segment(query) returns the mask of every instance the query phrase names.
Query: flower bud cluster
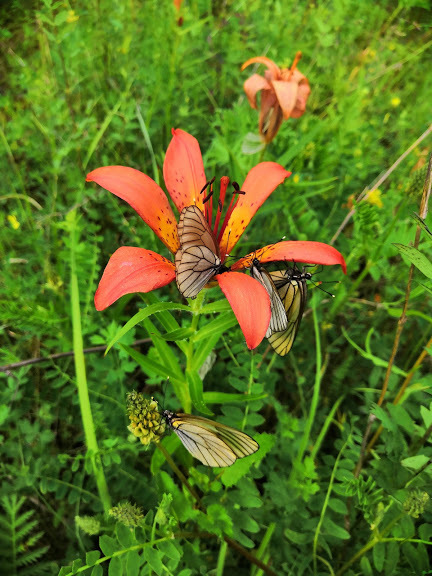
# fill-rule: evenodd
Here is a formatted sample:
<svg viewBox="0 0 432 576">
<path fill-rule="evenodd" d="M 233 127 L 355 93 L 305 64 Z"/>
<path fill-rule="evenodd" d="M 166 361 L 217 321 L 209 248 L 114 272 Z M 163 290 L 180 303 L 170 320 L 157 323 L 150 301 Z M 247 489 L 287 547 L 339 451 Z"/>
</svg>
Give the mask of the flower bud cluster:
<svg viewBox="0 0 432 576">
<path fill-rule="evenodd" d="M 128 428 L 132 434 L 139 438 L 142 444 L 149 445 L 152 441 L 157 442 L 165 432 L 166 424 L 162 416 L 158 410 L 158 403 L 153 399 L 149 400 L 144 398 L 142 394 L 134 391 L 127 395 L 127 413 L 131 422 Z"/>
<path fill-rule="evenodd" d="M 123 502 L 109 510 L 109 515 L 113 517 L 117 522 L 120 522 L 126 526 L 133 528 L 138 526 L 144 518 L 144 514 L 142 508 L 136 505 L 129 502 Z"/>
<path fill-rule="evenodd" d="M 412 517 L 417 518 L 424 513 L 427 504 L 429 500 L 429 496 L 426 492 L 419 489 L 415 489 L 408 496 L 403 504 L 404 511 Z"/>
</svg>

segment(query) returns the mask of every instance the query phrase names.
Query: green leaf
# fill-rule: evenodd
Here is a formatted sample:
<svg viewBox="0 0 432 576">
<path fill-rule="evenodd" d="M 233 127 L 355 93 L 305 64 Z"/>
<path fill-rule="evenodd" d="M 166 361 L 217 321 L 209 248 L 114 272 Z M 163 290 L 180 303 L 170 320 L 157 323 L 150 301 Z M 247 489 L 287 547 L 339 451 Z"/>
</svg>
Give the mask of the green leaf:
<svg viewBox="0 0 432 576">
<path fill-rule="evenodd" d="M 131 546 L 131 545 L 135 543 L 135 539 L 132 532 L 130 528 L 121 523 L 117 523 L 115 530 L 116 535 L 119 542 L 123 548 L 127 548 Z"/>
<path fill-rule="evenodd" d="M 236 324 L 237 320 L 233 312 L 232 311 L 218 317 L 199 329 L 193 339 L 194 343 L 210 337 L 215 335 L 219 336 L 224 332 Z"/>
<path fill-rule="evenodd" d="M 209 391 L 203 393 L 203 397 L 206 404 L 219 404 L 238 403 L 251 402 L 269 397 L 267 393 L 255 394 L 240 394 L 217 392 L 213 392 Z"/>
<path fill-rule="evenodd" d="M 181 556 L 181 554 L 177 547 L 175 546 L 173 542 L 167 541 L 163 541 L 165 542 L 160 542 L 157 547 L 161 552 L 169 558 L 176 561 L 180 560 Z"/>
<path fill-rule="evenodd" d="M 220 300 L 215 302 L 204 305 L 199 311 L 200 315 L 204 314 L 219 313 L 229 311 L 232 309 L 228 301 L 226 299 Z"/>
<path fill-rule="evenodd" d="M 67 576 L 71 574 L 72 572 L 72 570 L 70 566 L 66 566 L 61 568 L 58 574 L 58 576 Z"/>
<path fill-rule="evenodd" d="M 394 245 L 402 255 L 406 257 L 412 264 L 426 276 L 430 279 L 432 279 L 432 262 L 421 252 L 417 249 L 413 247 L 400 244 L 394 243 Z"/>
<path fill-rule="evenodd" d="M 100 558 L 101 554 L 99 550 L 94 550 L 96 551 L 91 551 L 86 553 L 86 564 L 89 566 L 93 566 L 98 559 Z"/>
<path fill-rule="evenodd" d="M 247 474 L 254 463 L 260 462 L 271 449 L 275 442 L 275 437 L 267 433 L 255 434 L 252 437 L 259 443 L 260 447 L 256 453 L 241 459 L 239 459 L 231 466 L 225 469 L 221 477 L 221 480 L 224 485 L 228 487 L 235 485 L 239 480 Z"/>
<path fill-rule="evenodd" d="M 426 238 L 431 242 L 432 242 L 432 232 L 428 227 L 423 219 L 418 215 L 414 213 L 413 217 L 416 221 L 418 224 L 426 234 Z"/>
<path fill-rule="evenodd" d="M 144 326 L 160 356 L 161 362 L 165 365 L 169 366 L 170 369 L 180 377 L 182 376 L 182 371 L 177 358 L 172 348 L 165 340 L 159 331 L 150 319 L 146 318 L 143 322 L 143 326 Z"/>
<path fill-rule="evenodd" d="M 189 390 L 191 397 L 192 402 L 195 408 L 202 413 L 211 416 L 215 414 L 212 411 L 208 409 L 204 401 L 203 396 L 203 383 L 200 376 L 197 372 L 189 370 L 186 373 Z"/>
<path fill-rule="evenodd" d="M 417 471 L 421 469 L 430 459 L 430 458 L 422 454 L 406 458 L 401 461 L 402 466 L 411 470 Z"/>
<path fill-rule="evenodd" d="M 126 555 L 126 572 L 127 576 L 139 576 L 140 567 L 142 562 L 142 559 L 137 551 L 129 551 Z"/>
<path fill-rule="evenodd" d="M 294 531 L 288 528 L 287 527 L 284 531 L 285 537 L 292 542 L 299 545 L 304 545 L 309 543 L 313 541 L 313 535 L 312 531 L 308 533 L 302 533 Z"/>
<path fill-rule="evenodd" d="M 145 560 L 149 565 L 151 569 L 155 571 L 159 575 L 163 574 L 164 569 L 163 564 L 160 557 L 160 553 L 153 548 L 145 547 L 143 553 Z"/>
<path fill-rule="evenodd" d="M 102 535 L 99 539 L 99 545 L 102 552 L 105 556 L 110 556 L 115 552 L 118 550 L 118 545 L 116 541 L 111 537 L 107 535 Z"/>
<path fill-rule="evenodd" d="M 123 566 L 122 559 L 119 557 L 116 557 L 112 558 L 109 564 L 108 575 L 109 576 L 122 576 L 123 574 Z"/>
<path fill-rule="evenodd" d="M 91 576 L 103 576 L 103 569 L 101 565 L 98 565 L 94 567 L 91 573 Z"/>
<path fill-rule="evenodd" d="M 325 517 L 323 523 L 323 533 L 325 533 L 339 539 L 346 540 L 350 539 L 351 537 L 348 531 L 342 526 L 343 522 L 343 519 L 341 519 L 341 524 L 336 524 L 334 521 L 327 517 Z"/>
<path fill-rule="evenodd" d="M 150 376 L 159 376 L 165 379 L 169 378 L 172 380 L 179 380 L 178 375 L 165 365 L 160 364 L 157 362 L 149 358 L 134 348 L 123 344 L 119 344 L 119 347 L 129 354 L 141 367 L 145 373 Z"/>
<path fill-rule="evenodd" d="M 208 337 L 208 339 L 201 342 L 201 344 L 196 347 L 194 355 L 191 364 L 191 368 L 197 371 L 199 371 L 203 364 L 215 347 L 220 337 L 220 334 L 213 334 L 212 336 Z"/>
<path fill-rule="evenodd" d="M 189 338 L 195 334 L 196 332 L 193 328 L 189 327 L 185 328 L 180 328 L 178 329 L 161 336 L 165 341 L 173 341 L 184 340 Z"/>
<path fill-rule="evenodd" d="M 363 349 L 354 342 L 348 335 L 347 331 L 346 331 L 342 325 L 341 329 L 344 336 L 353 347 L 365 358 L 369 360 L 376 366 L 386 368 L 388 365 L 388 360 L 384 360 Z M 392 372 L 398 375 L 406 377 L 407 373 L 393 365 L 392 368 Z"/>
<path fill-rule="evenodd" d="M 190 313 L 191 309 L 186 305 L 162 302 L 164 303 L 153 304 L 141 310 L 130 319 L 119 331 L 109 344 L 106 350 L 105 355 L 106 355 L 115 343 L 119 340 L 136 325 L 146 318 L 152 315 L 169 310 L 182 310 Z"/>
<path fill-rule="evenodd" d="M 367 556 L 363 556 L 360 561 L 360 567 L 364 576 L 373 576 L 373 572 L 372 567 L 369 560 Z"/>
</svg>

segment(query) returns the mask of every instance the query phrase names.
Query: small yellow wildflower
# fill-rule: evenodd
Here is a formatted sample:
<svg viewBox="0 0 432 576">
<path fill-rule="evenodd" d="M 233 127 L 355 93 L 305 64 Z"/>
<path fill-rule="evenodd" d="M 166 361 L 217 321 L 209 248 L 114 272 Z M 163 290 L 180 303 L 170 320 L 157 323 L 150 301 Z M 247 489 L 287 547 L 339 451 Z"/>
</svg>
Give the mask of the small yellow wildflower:
<svg viewBox="0 0 432 576">
<path fill-rule="evenodd" d="M 72 23 L 77 21 L 78 19 L 79 21 L 79 15 L 76 15 L 74 10 L 69 10 L 68 12 L 68 16 L 66 20 L 67 23 Z"/>
<path fill-rule="evenodd" d="M 293 177 L 293 181 L 296 185 L 300 180 L 300 176 L 297 174 L 296 173 Z"/>
<path fill-rule="evenodd" d="M 398 97 L 393 97 L 391 100 L 391 105 L 394 107 L 396 107 L 400 105 L 401 101 L 402 100 Z"/>
<path fill-rule="evenodd" d="M 366 200 L 369 203 L 378 207 L 378 208 L 382 208 L 383 207 L 383 203 L 381 199 L 381 192 L 378 188 L 369 193 Z"/>
<path fill-rule="evenodd" d="M 17 219 L 15 215 L 8 215 L 7 218 L 11 226 L 14 230 L 16 230 L 20 227 L 20 223 Z"/>
</svg>

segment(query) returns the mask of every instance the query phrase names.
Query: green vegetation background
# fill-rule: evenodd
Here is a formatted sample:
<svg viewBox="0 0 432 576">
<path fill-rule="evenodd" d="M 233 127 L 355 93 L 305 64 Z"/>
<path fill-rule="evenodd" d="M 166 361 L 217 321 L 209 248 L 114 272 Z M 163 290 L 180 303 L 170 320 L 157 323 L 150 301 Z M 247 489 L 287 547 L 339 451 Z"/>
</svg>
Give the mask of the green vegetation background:
<svg viewBox="0 0 432 576">
<path fill-rule="evenodd" d="M 327 267 L 318 279 L 342 281 L 330 287 L 335 300 L 314 289 L 294 350 L 284 359 L 267 352 L 265 342 L 250 355 L 237 324 L 216 339 L 212 367 L 204 379 L 204 397 L 219 420 L 243 427 L 260 440 L 263 450 L 221 475 L 196 464 L 169 436 L 165 443 L 202 498 L 206 511 L 198 510 L 165 463 L 128 440 L 124 395 L 135 388 L 162 397 L 165 375 L 149 367 L 160 361 L 160 348 L 154 342 L 142 345 L 133 360 L 127 345 L 164 329 L 158 314 L 126 335 L 119 349 L 85 356 L 91 405 L 111 502 L 129 501 L 142 507 L 145 518 L 132 530 L 104 516 L 83 434 L 74 362 L 71 356 L 1 372 L 0 394 L 0 572 L 7 574 L 63 573 L 109 574 L 256 575 L 263 573 L 252 559 L 258 558 L 276 574 L 418 575 L 430 573 L 429 540 L 432 534 L 430 444 L 432 418 L 430 354 L 421 355 L 431 338 L 430 280 L 415 270 L 408 315 L 385 400 L 393 401 L 409 373 L 412 377 L 400 403 L 377 405 L 408 281 L 409 262 L 402 260 L 392 242 L 413 243 L 416 225 L 411 215 L 418 210 L 431 141 L 429 135 L 384 182 L 375 203 L 362 203 L 335 243 L 348 262 L 348 276 Z M 249 169 L 259 161 L 259 154 L 244 154 L 245 136 L 257 130 L 257 113 L 250 109 L 241 87 L 249 72 L 240 73 L 240 65 L 251 56 L 267 55 L 280 65 L 289 65 L 298 49 L 304 54 L 299 66 L 313 88 L 304 117 L 285 123 L 263 158 L 283 164 L 295 174 L 272 195 L 248 229 L 238 249 L 241 255 L 283 237 L 330 242 L 356 197 L 395 161 L 431 124 L 431 4 L 425 0 L 393 2 L 337 0 L 333 2 L 185 0 L 180 18 L 171 2 L 150 0 L 67 2 L 11 2 L 1 5 L 0 116 L 0 189 L 2 272 L 0 299 L 2 334 L 1 365 L 73 350 L 71 271 L 71 248 L 75 255 L 84 346 L 106 345 L 139 307 L 162 300 L 181 301 L 174 284 L 148 297 L 126 297 L 103 313 L 96 313 L 92 298 L 105 263 L 119 245 L 136 245 L 164 253 L 162 245 L 125 203 L 85 181 L 86 171 L 113 163 L 136 167 L 162 183 L 161 169 L 172 126 L 184 129 L 199 139 L 208 177 L 226 175 L 241 182 Z M 353 475 L 370 413 L 376 417 L 371 432 L 384 428 L 358 479 Z M 231 404 L 222 401 L 221 393 L 266 394 L 261 400 Z M 165 403 L 172 410 L 180 407 L 168 385 Z M 190 316 L 182 312 L 172 315 L 183 327 L 190 325 Z M 222 538 L 224 534 L 241 545 L 241 552 Z M 218 301 L 221 294 L 214 288 L 207 300 Z M 182 362 L 176 342 L 168 344 Z M 201 315 L 200 329 L 213 318 Z M 422 236 L 420 250 L 431 246 Z"/>
</svg>

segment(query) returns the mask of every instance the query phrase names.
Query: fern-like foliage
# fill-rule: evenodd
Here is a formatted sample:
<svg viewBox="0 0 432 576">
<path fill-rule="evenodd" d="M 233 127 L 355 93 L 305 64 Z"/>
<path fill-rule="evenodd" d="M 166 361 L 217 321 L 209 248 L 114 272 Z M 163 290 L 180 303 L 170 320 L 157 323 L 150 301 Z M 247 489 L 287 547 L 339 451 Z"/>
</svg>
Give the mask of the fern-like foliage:
<svg viewBox="0 0 432 576">
<path fill-rule="evenodd" d="M 365 519 L 372 527 L 376 527 L 382 518 L 385 498 L 383 489 L 378 486 L 371 476 L 366 479 L 360 477 L 358 478 L 354 478 L 347 483 L 346 490 L 349 495 L 355 497 L 357 501 L 356 507 L 362 512 Z"/>
<path fill-rule="evenodd" d="M 21 510 L 27 500 L 23 497 L 19 498 L 15 495 L 5 496 L 1 499 L 1 504 L 5 514 L 0 517 L 0 574 L 11 576 L 23 576 L 27 574 L 35 575 L 47 573 L 48 563 L 39 561 L 50 547 L 40 545 L 40 541 L 43 535 L 43 531 L 37 531 L 38 520 L 34 518 L 35 511 L 30 509 L 25 511 Z"/>
</svg>

